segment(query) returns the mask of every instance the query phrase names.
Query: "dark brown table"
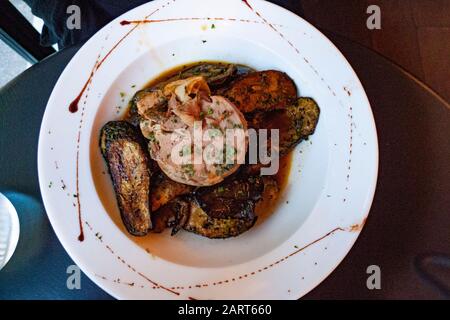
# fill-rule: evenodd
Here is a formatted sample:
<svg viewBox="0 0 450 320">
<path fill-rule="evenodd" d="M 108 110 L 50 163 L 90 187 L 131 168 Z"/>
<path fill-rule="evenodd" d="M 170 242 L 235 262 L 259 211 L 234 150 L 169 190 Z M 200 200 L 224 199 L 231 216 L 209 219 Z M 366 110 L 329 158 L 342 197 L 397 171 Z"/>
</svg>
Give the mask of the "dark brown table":
<svg viewBox="0 0 450 320">
<path fill-rule="evenodd" d="M 450 299 L 450 106 L 414 77 L 374 52 L 341 37 L 328 34 L 352 64 L 367 91 L 374 113 L 379 136 L 380 154 L 380 169 L 377 190 L 368 221 L 358 241 L 343 262 L 324 282 L 306 296 L 307 299 Z M 79 47 L 72 47 L 57 53 L 26 71 L 0 90 L 0 191 L 7 195 L 18 210 L 21 226 L 21 236 L 17 250 L 10 262 L 0 273 L 0 299 L 106 299 L 111 298 L 83 275 L 81 290 L 68 290 L 66 268 L 73 263 L 60 244 L 49 224 L 40 196 L 37 171 L 37 145 L 40 124 L 48 98 L 59 75 Z M 378 265 L 381 269 L 381 290 L 368 290 L 366 286 L 367 275 L 366 270 L 369 265 Z"/>
</svg>

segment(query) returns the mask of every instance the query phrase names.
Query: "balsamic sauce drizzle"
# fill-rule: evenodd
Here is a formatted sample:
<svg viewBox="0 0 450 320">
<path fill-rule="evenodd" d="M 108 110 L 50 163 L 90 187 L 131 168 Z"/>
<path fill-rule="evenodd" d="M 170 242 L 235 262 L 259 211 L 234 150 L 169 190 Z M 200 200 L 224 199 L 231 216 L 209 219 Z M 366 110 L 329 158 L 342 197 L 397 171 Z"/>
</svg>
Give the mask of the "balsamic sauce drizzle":
<svg viewBox="0 0 450 320">
<path fill-rule="evenodd" d="M 82 97 L 86 90 L 90 91 L 89 90 L 89 86 L 96 72 L 108 58 L 115 49 L 140 25 L 138 23 L 123 36 L 118 40 L 101 60 L 99 55 L 94 65 L 88 78 L 77 96 L 69 105 L 69 112 L 76 113 L 79 109 L 79 104 Z M 77 208 L 78 214 L 79 234 L 78 239 L 80 242 L 84 241 L 84 231 L 83 229 L 81 205 L 79 187 L 79 149 L 81 134 L 81 127 L 82 119 L 81 117 L 77 140 L 76 168 L 76 188 Z M 152 12 L 145 17 L 146 20 L 155 13 L 161 9 L 158 8 Z M 177 0 L 171 0 L 174 2 Z M 81 116 L 83 117 L 83 112 Z"/>
</svg>

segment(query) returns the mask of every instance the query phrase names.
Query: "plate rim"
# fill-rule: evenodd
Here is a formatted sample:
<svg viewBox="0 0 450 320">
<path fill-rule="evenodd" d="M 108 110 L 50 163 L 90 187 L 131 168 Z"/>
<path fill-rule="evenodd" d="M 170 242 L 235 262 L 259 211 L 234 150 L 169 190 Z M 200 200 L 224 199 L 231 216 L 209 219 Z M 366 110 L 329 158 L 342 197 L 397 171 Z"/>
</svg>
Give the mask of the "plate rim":
<svg viewBox="0 0 450 320">
<path fill-rule="evenodd" d="M 358 85 L 362 87 L 362 95 L 370 113 L 370 121 L 374 130 L 374 148 L 375 166 L 373 169 L 373 179 L 370 184 L 370 195 L 364 200 L 365 217 L 368 218 L 375 194 L 378 179 L 379 167 L 379 144 L 376 124 L 371 104 L 367 96 L 366 91 L 357 74 L 347 59 L 331 40 L 315 27 L 307 21 L 294 13 L 280 6 L 273 3 L 260 0 L 254 0 L 251 2 L 264 2 L 265 5 L 276 7 L 296 19 L 300 19 L 304 23 L 314 30 L 316 35 L 319 36 L 335 49 L 333 50 L 339 53 L 340 58 L 351 72 Z M 49 207 L 48 201 L 50 201 L 46 195 L 46 191 L 45 184 L 43 180 L 43 163 L 42 140 L 45 135 L 44 130 L 44 124 L 47 117 L 47 111 L 50 103 L 49 99 L 41 125 L 38 144 L 38 166 L 39 182 L 43 201 L 46 208 Z M 354 232 L 354 236 L 344 255 L 335 260 L 335 264 L 318 282 L 315 286 L 310 288 L 306 293 L 301 294 L 299 298 L 310 292 L 326 279 L 342 262 L 347 256 L 355 244 L 364 226 L 363 224 L 360 229 Z M 72 250 L 72 245 L 63 241 L 54 224 L 55 222 L 46 211 L 53 229 L 62 245 L 73 261 L 77 263 L 82 270 L 91 269 L 82 262 L 82 260 Z M 100 281 L 88 272 L 84 274 L 89 277 L 93 282 L 110 295 L 117 299 L 124 298 L 128 298 L 115 294 L 114 290 L 110 290 L 105 282 Z M 81 51 L 90 43 L 96 41 L 95 36 L 106 28 L 110 27 L 116 21 L 129 12 L 129 11 L 110 22 L 101 29 L 82 46 L 70 61 L 72 61 L 78 55 L 82 55 Z M 67 67 L 67 65 L 58 79 L 57 84 L 59 83 L 61 78 Z M 147 3 L 130 10 L 130 11 L 150 4 Z M 159 1 L 153 1 L 154 4 Z M 51 96 L 53 95 L 53 90 Z"/>
</svg>

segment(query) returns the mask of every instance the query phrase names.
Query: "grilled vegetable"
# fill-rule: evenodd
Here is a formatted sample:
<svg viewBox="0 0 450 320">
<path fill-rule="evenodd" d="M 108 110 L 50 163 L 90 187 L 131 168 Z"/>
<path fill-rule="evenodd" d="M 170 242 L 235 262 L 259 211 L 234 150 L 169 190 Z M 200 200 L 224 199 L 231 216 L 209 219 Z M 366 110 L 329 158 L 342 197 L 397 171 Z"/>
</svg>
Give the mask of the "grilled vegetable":
<svg viewBox="0 0 450 320">
<path fill-rule="evenodd" d="M 163 206 L 152 215 L 153 228 L 152 232 L 159 233 L 163 231 L 167 228 L 172 228 L 172 235 L 175 235 L 185 225 L 187 220 L 190 216 L 191 204 L 193 200 L 191 196 L 180 196 L 174 199 Z"/>
<path fill-rule="evenodd" d="M 284 108 L 293 103 L 297 97 L 297 89 L 291 78 L 286 73 L 272 70 L 267 71 L 252 72 L 239 78 L 231 84 L 230 88 L 225 92 L 225 96 L 234 103 L 243 113 L 250 113 L 256 111 L 269 111 Z"/>
<path fill-rule="evenodd" d="M 203 63 L 187 69 L 181 72 L 179 76 L 180 79 L 188 78 L 194 76 L 200 76 L 204 77 L 208 84 L 212 89 L 216 88 L 225 84 L 235 75 L 237 71 L 237 67 L 233 64 L 217 63 Z"/>
<path fill-rule="evenodd" d="M 201 235 L 210 238 L 227 238 L 237 236 L 251 228 L 257 220 L 251 211 L 251 215 L 248 219 L 230 218 L 212 218 L 200 207 L 195 197 L 189 195 L 179 197 L 175 199 L 159 209 L 153 216 L 153 223 L 155 227 L 152 232 L 161 232 L 166 228 L 172 228 L 172 235 L 174 235 L 181 229 Z"/>
<path fill-rule="evenodd" d="M 182 228 L 188 231 L 210 238 L 227 238 L 237 236 L 251 228 L 256 221 L 255 208 L 256 204 L 265 195 L 272 197 L 277 193 L 278 189 L 276 181 L 268 177 L 248 177 L 225 182 L 218 186 L 199 189 L 192 194 L 184 196 L 178 197 L 159 209 L 153 216 L 154 232 L 161 232 L 167 227 L 172 228 L 172 235 Z"/>
<path fill-rule="evenodd" d="M 305 97 L 302 97 L 297 100 L 296 106 L 299 111 L 299 115 L 302 121 L 300 133 L 301 138 L 304 139 L 308 138 L 310 135 L 314 134 L 319 119 L 320 113 L 320 109 L 314 99 Z"/>
<path fill-rule="evenodd" d="M 148 89 L 148 88 L 136 92 L 132 99 L 130 100 L 128 108 L 127 120 L 135 127 L 139 127 L 140 123 L 143 118 L 138 112 L 137 103 L 147 95 L 154 90 L 152 89 Z"/>
<path fill-rule="evenodd" d="M 107 163 L 114 187 L 118 204 L 123 222 L 129 233 L 136 236 L 145 236 L 152 227 L 151 219 L 150 198 L 150 172 L 149 159 L 144 141 L 137 129 L 127 122 L 121 121 L 113 121 L 108 123 L 101 129 L 100 142 L 100 147 L 104 158 Z"/>
<path fill-rule="evenodd" d="M 250 229 L 256 223 L 256 217 L 253 216 L 253 212 L 251 212 L 251 216 L 246 219 L 230 218 L 224 218 L 220 219 L 216 218 L 212 218 L 202 209 L 195 202 L 191 202 L 190 214 L 183 228 L 187 231 L 195 233 L 205 237 L 216 239 L 235 237 Z"/>
<path fill-rule="evenodd" d="M 286 155 L 288 153 L 299 143 L 307 138 L 314 133 L 320 114 L 320 109 L 314 100 L 310 98 L 299 98 L 295 104 L 289 106 L 282 110 L 277 110 L 270 112 L 259 112 L 255 114 L 249 122 L 249 126 L 256 129 L 279 129 L 279 152 L 280 156 Z"/>
<path fill-rule="evenodd" d="M 199 189 L 195 194 L 195 196 L 200 207 L 207 213 L 209 217 L 221 219 L 225 218 L 254 219 L 254 209 L 255 203 L 261 199 L 264 189 L 264 182 L 261 177 L 246 177 L 227 180 L 226 182 L 212 187 L 204 188 Z"/>
<path fill-rule="evenodd" d="M 152 177 L 152 181 L 151 200 L 152 211 L 155 211 L 177 197 L 192 192 L 194 187 L 184 184 L 179 183 L 168 178 L 164 173 L 160 171 Z"/>
</svg>

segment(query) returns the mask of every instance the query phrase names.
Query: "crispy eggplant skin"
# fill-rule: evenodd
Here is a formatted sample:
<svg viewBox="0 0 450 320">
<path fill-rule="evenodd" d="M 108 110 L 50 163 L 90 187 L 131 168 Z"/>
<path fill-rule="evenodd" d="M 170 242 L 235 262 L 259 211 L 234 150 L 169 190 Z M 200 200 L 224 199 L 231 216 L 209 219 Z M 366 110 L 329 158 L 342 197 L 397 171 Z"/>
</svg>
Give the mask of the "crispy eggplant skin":
<svg viewBox="0 0 450 320">
<path fill-rule="evenodd" d="M 256 222 L 257 218 L 255 217 L 247 219 L 227 218 L 220 219 L 212 218 L 195 202 L 191 202 L 190 213 L 189 217 L 183 227 L 187 231 L 192 232 L 211 239 L 223 239 L 237 236 L 249 230 Z"/>
<path fill-rule="evenodd" d="M 185 225 L 187 220 L 189 217 L 192 198 L 189 196 L 179 196 L 163 206 L 155 212 L 152 216 L 152 222 L 154 227 L 152 230 L 153 233 L 160 233 L 167 228 L 172 228 L 172 235 L 174 235 Z"/>
<path fill-rule="evenodd" d="M 178 197 L 165 205 L 155 212 L 152 217 L 154 226 L 153 232 L 161 232 L 166 228 L 172 228 L 172 235 L 181 229 L 214 239 L 234 237 L 239 235 L 248 230 L 254 225 L 257 219 L 255 215 L 255 207 L 258 201 L 264 196 L 273 197 L 278 191 L 278 187 L 276 181 L 270 177 L 246 177 L 230 181 L 214 187 L 209 187 L 200 189 L 188 195 Z"/>
<path fill-rule="evenodd" d="M 160 171 L 152 176 L 152 180 L 151 201 L 152 211 L 155 211 L 177 197 L 181 195 L 187 194 L 194 190 L 194 187 L 189 185 L 183 184 L 172 180 L 168 177 L 161 171 Z"/>
<path fill-rule="evenodd" d="M 126 117 L 126 120 L 134 126 L 139 128 L 140 124 L 140 121 L 143 120 L 142 116 L 138 114 L 137 102 L 144 96 L 155 89 L 147 88 L 142 90 L 137 91 L 131 100 L 130 100 L 128 108 L 128 113 Z"/>
<path fill-rule="evenodd" d="M 222 219 L 227 218 L 250 219 L 254 219 L 254 210 L 256 202 L 262 198 L 264 187 L 264 182 L 261 177 L 248 177 L 238 178 L 226 180 L 225 182 L 215 186 L 198 189 L 195 193 L 195 197 L 200 207 L 212 218 Z"/>
<path fill-rule="evenodd" d="M 267 70 L 269 71 L 252 72 L 238 78 L 229 88 L 224 95 L 231 101 L 244 113 L 250 113 L 256 111 L 269 111 L 284 108 L 293 103 L 297 97 L 297 89 L 292 79 L 286 74 L 282 72 L 273 70 Z"/>
<path fill-rule="evenodd" d="M 224 85 L 233 78 L 233 77 L 237 72 L 237 66 L 233 64 L 221 63 L 203 63 L 187 69 L 181 72 L 179 78 L 182 79 L 195 76 L 203 76 L 207 82 L 210 87 L 214 90 L 214 89 Z"/>
<path fill-rule="evenodd" d="M 302 97 L 297 100 L 296 106 L 299 111 L 299 114 L 302 120 L 300 134 L 303 139 L 305 139 L 314 133 L 317 126 L 320 115 L 320 109 L 318 105 L 314 99 L 306 97 Z"/>
<path fill-rule="evenodd" d="M 107 163 L 114 187 L 122 220 L 128 232 L 135 236 L 143 236 L 147 234 L 152 227 L 150 201 L 150 164 L 144 141 L 137 129 L 127 122 L 123 121 L 113 121 L 108 123 L 101 129 L 100 142 L 100 147 L 104 158 Z"/>
<path fill-rule="evenodd" d="M 256 216 L 249 219 L 227 218 L 218 219 L 210 217 L 198 204 L 195 198 L 191 196 L 182 196 L 175 199 L 159 209 L 152 217 L 154 228 L 151 232 L 161 232 L 166 228 L 172 228 L 172 235 L 174 235 L 181 229 L 212 239 L 223 239 L 237 236 L 250 229 L 256 223 Z"/>
<path fill-rule="evenodd" d="M 306 139 L 313 134 L 317 125 L 320 114 L 320 110 L 316 102 L 310 98 L 302 98 L 304 97 L 298 99 L 295 103 L 282 110 L 277 110 L 270 112 L 258 112 L 253 115 L 249 121 L 249 127 L 256 129 L 279 129 L 279 152 L 280 156 L 287 155 L 297 144 Z"/>
</svg>

